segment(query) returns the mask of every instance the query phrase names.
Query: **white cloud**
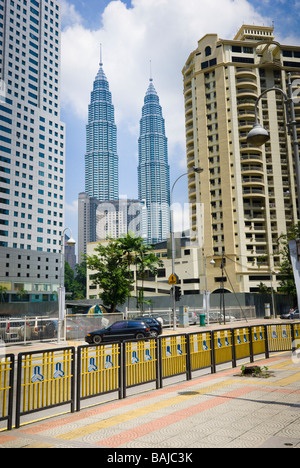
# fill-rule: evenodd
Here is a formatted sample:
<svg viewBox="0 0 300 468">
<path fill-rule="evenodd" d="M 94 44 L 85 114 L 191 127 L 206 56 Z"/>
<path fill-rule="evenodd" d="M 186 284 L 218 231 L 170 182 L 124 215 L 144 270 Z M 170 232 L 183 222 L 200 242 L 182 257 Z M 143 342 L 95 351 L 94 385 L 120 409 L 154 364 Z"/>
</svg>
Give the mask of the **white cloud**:
<svg viewBox="0 0 300 468">
<path fill-rule="evenodd" d="M 166 130 L 169 141 L 169 159 L 172 160 L 172 155 L 179 147 L 183 150 L 185 146 L 184 123 L 184 111 L 181 70 L 191 51 L 197 47 L 197 42 L 205 33 L 218 33 L 220 37 L 232 38 L 243 22 L 260 24 L 264 22 L 251 5 L 245 0 L 132 0 L 132 8 L 128 8 L 120 1 L 111 1 L 102 14 L 102 23 L 97 30 L 92 31 L 84 27 L 73 5 L 63 0 L 64 11 L 68 14 L 68 22 L 62 33 L 62 102 L 86 123 L 89 97 L 93 82 L 98 70 L 100 41 L 103 45 L 103 55 L 104 69 L 110 84 L 118 127 L 122 126 L 130 132 L 138 132 L 138 124 L 150 73 L 149 61 L 152 60 L 154 84 L 158 92 L 166 123 Z"/>
<path fill-rule="evenodd" d="M 67 26 L 73 25 L 77 23 L 80 24 L 82 21 L 81 15 L 77 12 L 74 5 L 67 2 L 67 0 L 61 0 L 60 3 L 61 12 L 62 18 L 62 27 L 64 28 Z"/>
</svg>

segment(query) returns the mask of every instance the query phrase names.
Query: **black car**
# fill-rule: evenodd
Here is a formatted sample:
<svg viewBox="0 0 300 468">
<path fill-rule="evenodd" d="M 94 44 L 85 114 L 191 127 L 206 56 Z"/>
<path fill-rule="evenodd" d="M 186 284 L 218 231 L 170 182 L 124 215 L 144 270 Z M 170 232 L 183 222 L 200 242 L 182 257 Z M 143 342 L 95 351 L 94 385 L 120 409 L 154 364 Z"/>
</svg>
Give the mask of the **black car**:
<svg viewBox="0 0 300 468">
<path fill-rule="evenodd" d="M 150 329 L 148 325 L 144 322 L 132 320 L 126 320 L 122 321 L 119 321 L 106 328 L 90 332 L 85 338 L 85 341 L 90 344 L 95 344 L 97 345 L 104 341 L 121 341 L 129 339 L 142 339 L 150 337 Z"/>
<path fill-rule="evenodd" d="M 162 334 L 162 326 L 160 322 L 154 318 L 149 316 L 139 316 L 141 317 L 136 317 L 135 320 L 142 321 L 144 321 L 150 328 L 150 332 L 152 337 L 157 337 L 157 336 Z"/>
<path fill-rule="evenodd" d="M 299 319 L 300 317 L 299 310 L 297 309 L 295 309 L 293 316 L 294 317 L 291 317 L 291 313 L 284 314 L 280 316 L 280 319 L 288 320 L 293 319 Z"/>
</svg>

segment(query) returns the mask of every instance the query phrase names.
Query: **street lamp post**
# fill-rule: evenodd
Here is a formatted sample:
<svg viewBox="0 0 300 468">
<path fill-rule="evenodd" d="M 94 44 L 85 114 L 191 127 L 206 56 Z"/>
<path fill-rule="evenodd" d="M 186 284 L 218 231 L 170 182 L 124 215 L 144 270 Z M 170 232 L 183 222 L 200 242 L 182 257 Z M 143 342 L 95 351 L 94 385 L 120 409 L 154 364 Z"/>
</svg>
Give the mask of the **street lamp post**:
<svg viewBox="0 0 300 468">
<path fill-rule="evenodd" d="M 261 98 L 267 93 L 271 91 L 279 92 L 283 95 L 284 99 L 286 113 L 287 125 L 289 133 L 292 137 L 292 141 L 293 147 L 296 172 L 297 185 L 298 205 L 298 217 L 300 218 L 299 212 L 300 210 L 300 171 L 299 150 L 299 146 L 297 132 L 297 126 L 296 122 L 291 79 L 291 74 L 288 72 L 288 97 L 282 89 L 276 87 L 267 89 L 257 98 L 255 105 L 255 123 L 252 129 L 247 136 L 247 142 L 255 146 L 263 146 L 270 138 L 269 133 L 260 124 L 258 118 L 258 104 Z"/>
<path fill-rule="evenodd" d="M 60 344 L 61 342 L 61 337 L 62 325 L 64 321 L 65 317 L 65 298 L 64 275 L 64 264 L 65 244 L 64 239 L 65 233 L 68 229 L 70 231 L 71 235 L 66 244 L 73 247 L 76 243 L 72 236 L 72 232 L 70 228 L 65 228 L 62 232 L 60 242 L 61 247 L 60 258 L 60 282 L 58 290 L 58 300 L 59 314 L 58 318 L 57 339 L 57 343 Z"/>
<path fill-rule="evenodd" d="M 177 178 L 174 183 L 172 187 L 170 196 L 171 210 L 171 238 L 172 260 L 172 275 L 175 276 L 175 239 L 174 224 L 173 201 L 173 193 L 176 183 L 183 177 L 189 174 L 189 172 L 186 172 Z M 173 310 L 173 327 L 175 331 L 176 329 L 176 305 L 175 290 L 176 286 L 174 283 L 172 287 Z M 193 172 L 198 173 L 202 173 L 204 169 L 200 168 L 193 167 Z"/>
<path fill-rule="evenodd" d="M 272 305 L 272 309 L 273 317 L 275 320 L 276 316 L 275 300 L 274 296 L 273 279 L 273 274 L 277 275 L 278 273 L 278 271 L 273 271 L 271 268 L 270 273 L 270 279 L 271 291 Z"/>
<path fill-rule="evenodd" d="M 209 312 L 210 308 L 209 299 L 209 292 L 207 282 L 207 257 L 211 257 L 209 256 L 211 255 L 207 256 L 206 254 L 205 259 L 205 290 L 204 294 L 205 300 L 205 313 L 207 321 L 207 324 L 209 324 Z M 210 262 L 211 265 L 215 265 L 215 262 L 213 258 L 212 258 Z"/>
</svg>

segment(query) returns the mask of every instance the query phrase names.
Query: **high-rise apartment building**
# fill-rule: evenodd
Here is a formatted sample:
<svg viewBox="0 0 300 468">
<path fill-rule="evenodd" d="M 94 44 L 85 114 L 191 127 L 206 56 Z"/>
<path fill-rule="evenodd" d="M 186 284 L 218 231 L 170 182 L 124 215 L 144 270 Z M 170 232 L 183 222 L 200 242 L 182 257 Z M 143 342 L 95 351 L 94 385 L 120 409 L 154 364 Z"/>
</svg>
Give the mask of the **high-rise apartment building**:
<svg viewBox="0 0 300 468">
<path fill-rule="evenodd" d="M 275 40 L 273 28 L 243 25 L 233 40 L 221 40 L 217 34 L 208 34 L 199 40 L 197 49 L 191 53 L 183 69 L 186 131 L 187 168 L 200 167 L 204 169 L 200 177 L 193 173 L 189 175 L 189 199 L 191 211 L 191 237 L 203 236 L 203 265 L 207 264 L 208 289 L 212 292 L 220 289 L 221 277 L 221 257 L 225 254 L 224 263 L 225 288 L 232 292 L 246 292 L 257 291 L 260 281 L 268 286 L 276 284 L 276 269 L 281 265 L 277 242 L 278 237 L 297 221 L 297 189 L 291 138 L 288 132 L 283 95 L 279 92 L 272 91 L 264 94 L 258 105 L 258 112 L 261 125 L 268 130 L 271 138 L 265 146 L 258 147 L 247 144 L 247 135 L 254 125 L 256 99 L 268 88 L 279 87 L 288 95 L 287 85 L 289 72 L 295 91 L 300 77 L 300 47 L 280 44 Z M 300 124 L 300 104 L 296 102 L 296 122 Z M 204 277 L 206 268 L 202 268 L 201 289 L 205 289 Z M 203 204 L 203 210 L 196 210 L 198 204 Z M 209 265 L 212 257 L 216 261 L 214 266 Z M 196 214 L 202 212 L 203 219 Z"/>
<path fill-rule="evenodd" d="M 144 205 L 142 213 L 143 223 L 143 236 L 148 242 L 153 244 L 166 240 L 170 232 L 170 178 L 168 160 L 168 154 L 167 139 L 165 133 L 165 122 L 163 117 L 159 99 L 151 77 L 149 86 L 144 99 L 144 105 L 142 109 L 142 117 L 140 121 L 140 136 L 138 142 L 139 161 L 138 170 L 138 194 L 140 202 Z"/>
<path fill-rule="evenodd" d="M 117 129 L 114 116 L 114 107 L 112 103 L 112 96 L 109 88 L 109 84 L 103 69 L 102 58 L 99 70 L 94 82 L 91 94 L 91 101 L 89 105 L 88 122 L 86 129 L 86 143 L 85 168 L 85 191 L 88 195 L 102 201 L 115 200 L 119 199 L 118 166 L 117 143 Z"/>
<path fill-rule="evenodd" d="M 9 300 L 17 300 L 22 291 L 22 301 L 47 301 L 54 297 L 53 293 L 59 281 L 59 263 L 60 239 L 64 226 L 65 168 L 65 126 L 60 120 L 60 57 L 61 39 L 59 2 L 55 0 L 16 0 L 12 1 L 0 0 L 0 78 L 1 82 L 0 99 L 0 269 L 0 284 L 6 291 Z"/>
</svg>

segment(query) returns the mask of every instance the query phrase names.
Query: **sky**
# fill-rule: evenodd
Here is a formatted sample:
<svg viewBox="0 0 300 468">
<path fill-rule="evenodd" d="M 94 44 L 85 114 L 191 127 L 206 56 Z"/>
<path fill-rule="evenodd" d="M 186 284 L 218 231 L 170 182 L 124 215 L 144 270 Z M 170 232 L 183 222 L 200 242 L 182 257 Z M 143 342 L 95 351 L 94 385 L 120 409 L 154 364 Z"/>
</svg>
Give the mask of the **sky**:
<svg viewBox="0 0 300 468">
<path fill-rule="evenodd" d="M 84 161 L 86 146 L 86 128 L 90 95 L 100 62 L 100 44 L 102 44 L 103 66 L 112 94 L 118 135 L 119 177 L 119 197 L 138 198 L 138 180 L 137 176 L 139 124 L 145 94 L 149 84 L 150 72 L 150 60 L 154 85 L 159 96 L 166 125 L 171 184 L 186 171 L 184 107 L 182 70 L 189 55 L 197 47 L 197 43 L 206 33 L 217 33 L 221 39 L 232 39 L 243 24 L 275 26 L 275 39 L 283 44 L 300 45 L 300 0 L 115 0 L 60 0 L 62 13 L 61 102 L 61 119 L 66 125 L 66 227 L 71 228 L 74 239 L 78 239 L 78 219 L 77 206 L 78 194 L 85 191 L 84 176 Z M 187 226 L 188 212 L 187 180 L 182 178 L 174 190 L 174 202 L 181 206 L 180 217 L 175 218 L 176 230 Z"/>
</svg>

